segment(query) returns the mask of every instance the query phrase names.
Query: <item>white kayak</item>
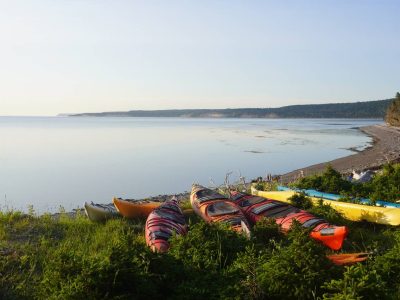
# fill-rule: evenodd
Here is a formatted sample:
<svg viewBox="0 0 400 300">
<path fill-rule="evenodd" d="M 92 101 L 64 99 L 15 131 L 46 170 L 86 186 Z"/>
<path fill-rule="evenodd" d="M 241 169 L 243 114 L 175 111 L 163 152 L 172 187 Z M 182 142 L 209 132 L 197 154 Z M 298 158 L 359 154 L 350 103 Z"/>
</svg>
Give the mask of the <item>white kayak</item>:
<svg viewBox="0 0 400 300">
<path fill-rule="evenodd" d="M 91 221 L 105 221 L 112 218 L 120 217 L 120 215 L 113 204 L 97 204 L 92 202 L 90 203 L 85 202 L 84 206 L 85 208 L 85 212 L 88 217 Z"/>
</svg>

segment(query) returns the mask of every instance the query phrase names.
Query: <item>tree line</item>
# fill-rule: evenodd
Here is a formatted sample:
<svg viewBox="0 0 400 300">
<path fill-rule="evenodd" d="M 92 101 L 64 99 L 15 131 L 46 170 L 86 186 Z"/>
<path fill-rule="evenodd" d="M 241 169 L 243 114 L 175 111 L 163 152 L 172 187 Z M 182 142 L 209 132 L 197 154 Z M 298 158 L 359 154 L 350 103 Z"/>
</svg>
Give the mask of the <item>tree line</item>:
<svg viewBox="0 0 400 300">
<path fill-rule="evenodd" d="M 277 108 L 248 108 L 226 109 L 185 109 L 163 110 L 138 110 L 111 112 L 92 113 L 74 114 L 69 116 L 117 117 L 176 117 L 199 118 L 369 118 L 384 119 L 386 112 L 394 99 L 387 99 L 385 100 L 379 100 L 362 102 L 346 103 L 317 104 L 309 105 L 297 105 L 285 106 Z"/>
</svg>

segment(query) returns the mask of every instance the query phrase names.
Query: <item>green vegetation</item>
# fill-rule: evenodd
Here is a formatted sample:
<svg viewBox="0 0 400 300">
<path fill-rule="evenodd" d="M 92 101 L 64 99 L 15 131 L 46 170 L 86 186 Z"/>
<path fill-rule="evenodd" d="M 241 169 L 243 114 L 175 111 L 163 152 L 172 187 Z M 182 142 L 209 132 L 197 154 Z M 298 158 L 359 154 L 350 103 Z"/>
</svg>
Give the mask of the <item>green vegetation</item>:
<svg viewBox="0 0 400 300">
<path fill-rule="evenodd" d="M 311 199 L 307 197 L 306 196 L 305 194 L 301 193 L 297 193 L 290 197 L 289 199 L 292 205 L 305 210 L 311 209 L 313 205 Z"/>
<path fill-rule="evenodd" d="M 308 189 L 310 188 L 329 193 L 335 193 L 339 194 L 349 192 L 352 190 L 352 184 L 348 181 L 343 178 L 341 174 L 334 169 L 329 164 L 322 175 L 315 175 L 303 178 L 294 184 L 295 187 L 302 189 Z"/>
<path fill-rule="evenodd" d="M 349 235 L 343 246 L 342 252 L 364 252 L 373 253 L 367 262 L 345 267 L 335 265 L 326 257 L 333 252 L 309 238 L 309 230 L 303 228 L 296 222 L 288 233 L 284 235 L 273 220 L 265 218 L 252 228 L 252 237 L 248 239 L 230 230 L 225 225 L 207 224 L 189 212 L 186 216 L 190 229 L 186 236 L 173 236 L 170 251 L 163 255 L 151 252 L 145 244 L 144 235 L 144 220 L 115 219 L 104 223 L 92 223 L 83 215 L 71 217 L 64 213 L 57 217 L 49 215 L 35 216 L 33 208 L 28 215 L 17 212 L 0 212 L 0 299 L 233 299 L 400 299 L 400 230 L 393 227 L 346 220 L 327 204 L 320 203 L 311 207 L 308 198 L 301 194 L 292 198 L 292 203 L 336 225 L 345 225 L 349 227 Z M 331 167 L 322 175 L 305 178 L 296 184 L 300 187 L 322 188 L 334 192 L 366 194 L 375 197 L 394 200 L 390 195 L 399 195 L 400 165 L 388 165 L 370 184 L 350 185 Z"/>
<path fill-rule="evenodd" d="M 391 103 L 388 108 L 386 112 L 385 120 L 389 125 L 400 127 L 400 93 L 397 93 L 395 98 Z"/>
<path fill-rule="evenodd" d="M 322 204 L 311 209 L 314 214 L 350 226 L 350 234 L 343 251 L 355 252 L 364 251 L 376 253 L 367 263 L 346 267 L 335 266 L 325 256 L 331 252 L 308 237 L 310 233 L 296 223 L 287 235 L 283 235 L 274 221 L 266 218 L 255 226 L 250 240 L 230 230 L 224 225 L 208 225 L 192 214 L 189 218 L 190 230 L 187 236 L 173 236 L 171 250 L 165 255 L 153 253 L 146 247 L 143 235 L 143 220 L 130 221 L 123 219 L 111 220 L 103 224 L 90 222 L 84 215 L 73 218 L 63 214 L 58 220 L 48 215 L 40 216 L 25 215 L 17 212 L 0 213 L 0 299 L 134 299 L 138 298 L 161 299 L 367 299 L 398 299 L 400 288 L 400 231 L 394 228 L 363 223 L 358 224 L 346 221 L 328 206 Z"/>
<path fill-rule="evenodd" d="M 314 189 L 330 193 L 334 193 L 342 195 L 344 201 L 353 201 L 357 202 L 357 198 L 370 198 L 373 202 L 377 200 L 382 200 L 390 202 L 395 202 L 400 200 L 400 164 L 389 164 L 384 166 L 380 172 L 373 177 L 372 181 L 365 183 L 352 183 L 343 178 L 341 174 L 328 165 L 324 173 L 320 175 L 316 175 L 303 178 L 291 185 L 301 189 Z"/>
<path fill-rule="evenodd" d="M 199 118 L 372 118 L 383 119 L 387 109 L 393 99 L 386 100 L 368 101 L 363 102 L 345 103 L 320 104 L 312 105 L 295 105 L 276 108 L 249 108 L 227 109 L 192 109 L 170 110 L 155 110 L 151 111 L 137 110 L 122 112 L 112 112 L 92 113 L 76 114 L 70 116 L 84 116 L 107 117 L 176 117 Z"/>
</svg>

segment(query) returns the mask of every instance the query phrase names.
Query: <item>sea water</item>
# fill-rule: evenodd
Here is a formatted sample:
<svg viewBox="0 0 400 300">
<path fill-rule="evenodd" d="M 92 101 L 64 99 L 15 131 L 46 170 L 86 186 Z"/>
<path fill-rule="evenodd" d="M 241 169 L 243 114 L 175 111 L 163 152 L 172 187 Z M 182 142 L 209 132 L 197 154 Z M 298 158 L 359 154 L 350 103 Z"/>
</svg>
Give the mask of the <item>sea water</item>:
<svg viewBox="0 0 400 300">
<path fill-rule="evenodd" d="M 79 207 L 86 201 L 109 203 L 113 196 L 128 198 L 140 198 L 162 194 L 179 193 L 190 189 L 192 183 L 196 182 L 207 186 L 212 182 L 219 185 L 224 181 L 226 174 L 232 172 L 229 180 L 234 181 L 241 176 L 250 179 L 268 174 L 280 174 L 313 164 L 352 154 L 350 148 L 361 150 L 368 146 L 371 139 L 355 128 L 381 123 L 381 120 L 321 119 L 200 119 L 164 118 L 52 117 L 0 117 L 0 209 L 16 209 L 26 211 L 31 204 L 38 213 L 59 211 L 60 206 L 67 210 Z"/>
</svg>

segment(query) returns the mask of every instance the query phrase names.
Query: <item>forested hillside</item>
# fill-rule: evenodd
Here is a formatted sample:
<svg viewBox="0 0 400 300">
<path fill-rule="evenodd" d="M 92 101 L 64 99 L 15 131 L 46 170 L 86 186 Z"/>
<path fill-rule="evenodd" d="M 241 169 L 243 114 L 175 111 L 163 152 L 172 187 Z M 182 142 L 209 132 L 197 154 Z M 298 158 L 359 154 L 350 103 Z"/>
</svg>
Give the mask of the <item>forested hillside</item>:
<svg viewBox="0 0 400 300">
<path fill-rule="evenodd" d="M 393 99 L 369 101 L 364 102 L 346 103 L 319 104 L 311 105 L 295 105 L 276 108 L 249 108 L 227 109 L 192 109 L 170 110 L 135 110 L 123 112 L 112 112 L 92 113 L 74 114 L 69 116 L 83 116 L 106 117 L 176 117 L 199 118 L 381 118 L 383 119 L 388 108 Z"/>
<path fill-rule="evenodd" d="M 391 125 L 394 126 L 400 127 L 400 93 L 397 93 L 395 98 L 388 108 L 385 119 L 386 122 Z"/>
</svg>

